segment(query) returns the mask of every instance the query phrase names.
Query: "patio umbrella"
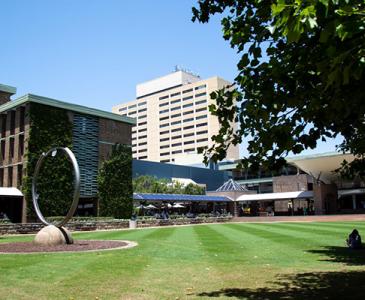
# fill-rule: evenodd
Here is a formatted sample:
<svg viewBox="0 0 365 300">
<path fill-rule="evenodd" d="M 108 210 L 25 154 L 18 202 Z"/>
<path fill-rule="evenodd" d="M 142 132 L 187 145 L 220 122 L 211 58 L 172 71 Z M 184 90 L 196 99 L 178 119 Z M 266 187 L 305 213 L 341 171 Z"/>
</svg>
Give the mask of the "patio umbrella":
<svg viewBox="0 0 365 300">
<path fill-rule="evenodd" d="M 184 206 L 178 203 L 177 203 L 172 206 L 175 208 L 186 208 Z"/>
<path fill-rule="evenodd" d="M 150 204 L 148 205 L 144 208 L 151 209 L 156 209 L 156 207 L 154 205 Z"/>
</svg>

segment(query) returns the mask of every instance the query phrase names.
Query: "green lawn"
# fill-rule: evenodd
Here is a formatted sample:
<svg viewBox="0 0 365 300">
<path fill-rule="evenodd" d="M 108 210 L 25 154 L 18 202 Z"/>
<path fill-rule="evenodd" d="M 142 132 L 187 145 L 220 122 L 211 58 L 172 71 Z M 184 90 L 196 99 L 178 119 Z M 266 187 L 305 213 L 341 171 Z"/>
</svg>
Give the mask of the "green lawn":
<svg viewBox="0 0 365 300">
<path fill-rule="evenodd" d="M 77 239 L 125 239 L 139 242 L 139 246 L 130 249 L 90 253 L 62 254 L 0 255 L 0 299 L 172 299 L 365 299 L 365 250 L 353 251 L 346 249 L 344 241 L 347 235 L 353 228 L 357 228 L 365 237 L 365 223 L 282 223 L 199 225 L 193 226 L 121 231 L 82 233 L 72 235 Z M 24 237 L 0 238 L 0 242 L 32 240 L 30 236 Z"/>
</svg>

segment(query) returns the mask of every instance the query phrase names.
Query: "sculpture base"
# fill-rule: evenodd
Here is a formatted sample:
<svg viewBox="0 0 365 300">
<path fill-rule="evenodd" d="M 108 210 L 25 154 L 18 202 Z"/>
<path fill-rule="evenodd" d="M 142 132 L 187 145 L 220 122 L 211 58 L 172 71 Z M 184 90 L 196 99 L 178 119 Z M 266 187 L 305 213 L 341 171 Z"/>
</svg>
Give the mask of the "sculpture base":
<svg viewBox="0 0 365 300">
<path fill-rule="evenodd" d="M 71 235 L 70 233 L 66 228 L 62 227 L 59 228 L 53 225 L 48 225 L 40 230 L 36 235 L 34 241 L 35 244 L 47 246 L 52 246 L 66 244 L 73 244 L 73 240 Z"/>
</svg>

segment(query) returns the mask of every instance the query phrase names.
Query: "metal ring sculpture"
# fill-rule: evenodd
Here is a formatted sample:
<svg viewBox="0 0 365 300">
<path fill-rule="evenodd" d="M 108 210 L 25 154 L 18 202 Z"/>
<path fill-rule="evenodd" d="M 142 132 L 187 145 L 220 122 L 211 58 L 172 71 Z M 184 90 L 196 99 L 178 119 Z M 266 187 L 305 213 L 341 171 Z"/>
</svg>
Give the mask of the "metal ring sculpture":
<svg viewBox="0 0 365 300">
<path fill-rule="evenodd" d="M 60 147 L 56 147 L 51 149 L 46 153 L 43 152 L 36 165 L 34 174 L 32 182 L 32 199 L 35 210 L 38 217 L 44 225 L 54 225 L 58 227 L 62 227 L 71 219 L 75 212 L 77 208 L 79 198 L 80 186 L 80 173 L 78 164 L 76 158 L 73 153 L 69 148 Z M 40 168 L 45 158 L 50 154 L 54 157 L 56 155 L 58 150 L 60 150 L 66 154 L 70 162 L 72 163 L 74 171 L 74 186 L 73 201 L 69 210 L 67 214 L 64 219 L 60 222 L 55 224 L 49 223 L 44 217 L 39 207 L 38 202 L 39 194 L 37 193 L 36 182 L 38 174 L 39 174 Z"/>
</svg>

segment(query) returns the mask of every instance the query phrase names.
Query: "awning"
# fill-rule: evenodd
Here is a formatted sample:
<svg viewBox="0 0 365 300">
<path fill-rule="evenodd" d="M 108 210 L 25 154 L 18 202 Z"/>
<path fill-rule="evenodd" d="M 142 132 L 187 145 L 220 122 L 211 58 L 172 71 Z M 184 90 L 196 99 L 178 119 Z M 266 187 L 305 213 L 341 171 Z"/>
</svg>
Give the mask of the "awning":
<svg viewBox="0 0 365 300">
<path fill-rule="evenodd" d="M 14 187 L 0 187 L 0 198 L 1 196 L 6 197 L 12 197 L 10 196 L 17 197 L 22 197 L 23 195 L 21 191 Z"/>
<path fill-rule="evenodd" d="M 338 190 L 338 197 L 343 196 L 352 195 L 365 194 L 365 188 L 361 188 L 357 189 L 342 190 Z"/>
<path fill-rule="evenodd" d="M 313 198 L 313 191 L 297 191 L 293 192 L 286 192 L 274 193 L 252 194 L 248 194 L 239 196 L 236 200 L 237 201 L 268 201 L 283 200 L 298 199 L 302 199 Z"/>
<path fill-rule="evenodd" d="M 145 201 L 164 201 L 168 202 L 169 201 L 176 202 L 180 201 L 181 202 L 185 201 L 192 202 L 229 202 L 232 200 L 227 197 L 223 196 L 197 195 L 177 194 L 157 194 L 139 193 L 135 193 L 133 194 L 133 198 L 134 200 Z"/>
</svg>

